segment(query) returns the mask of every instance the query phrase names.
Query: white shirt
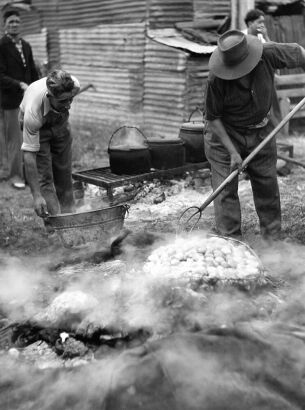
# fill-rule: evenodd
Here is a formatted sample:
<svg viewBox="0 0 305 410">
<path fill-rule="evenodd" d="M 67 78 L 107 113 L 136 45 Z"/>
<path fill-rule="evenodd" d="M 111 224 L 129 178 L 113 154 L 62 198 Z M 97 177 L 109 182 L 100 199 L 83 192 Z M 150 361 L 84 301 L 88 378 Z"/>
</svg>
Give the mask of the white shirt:
<svg viewBox="0 0 305 410">
<path fill-rule="evenodd" d="M 23 142 L 21 148 L 22 151 L 38 152 L 40 148 L 39 137 L 39 133 L 40 129 L 44 124 L 46 120 L 46 116 L 51 109 L 49 99 L 47 96 L 48 89 L 46 83 L 47 76 L 30 84 L 26 91 L 25 91 L 23 99 L 20 105 L 19 120 L 22 125 L 23 123 Z M 71 76 L 75 84 L 75 86 L 79 88 L 79 81 L 73 76 Z"/>
<path fill-rule="evenodd" d="M 257 37 L 262 43 L 266 43 L 266 41 L 262 34 L 260 33 L 258 33 Z M 247 28 L 241 31 L 243 32 L 243 33 L 248 35 L 249 33 L 248 34 L 248 30 Z"/>
</svg>

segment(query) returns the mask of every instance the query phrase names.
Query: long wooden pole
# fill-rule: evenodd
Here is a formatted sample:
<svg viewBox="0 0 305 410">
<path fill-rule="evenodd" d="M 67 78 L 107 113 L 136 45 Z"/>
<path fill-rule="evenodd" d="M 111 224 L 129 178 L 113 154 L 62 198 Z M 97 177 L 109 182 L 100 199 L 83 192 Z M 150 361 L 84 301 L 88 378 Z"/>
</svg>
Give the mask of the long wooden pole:
<svg viewBox="0 0 305 410">
<path fill-rule="evenodd" d="M 265 145 L 275 136 L 278 132 L 293 116 L 305 103 L 305 96 L 282 120 L 274 129 L 271 133 L 269 133 L 263 141 L 246 157 L 241 166 L 242 171 L 240 171 L 237 169 L 232 172 L 213 192 L 204 202 L 200 207 L 200 211 L 204 210 L 220 193 L 236 176 L 245 169 L 248 164 Z"/>
<path fill-rule="evenodd" d="M 289 157 L 281 155 L 282 154 L 278 154 L 277 156 L 278 158 L 283 160 L 302 167 L 305 168 L 305 164 L 299 161 Z"/>
</svg>

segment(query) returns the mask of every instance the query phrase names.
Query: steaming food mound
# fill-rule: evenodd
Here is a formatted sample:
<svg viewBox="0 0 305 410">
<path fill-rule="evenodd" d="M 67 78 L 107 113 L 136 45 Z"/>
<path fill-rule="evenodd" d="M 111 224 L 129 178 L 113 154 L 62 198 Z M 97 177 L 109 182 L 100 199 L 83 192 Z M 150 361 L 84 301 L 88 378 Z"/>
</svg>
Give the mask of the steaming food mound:
<svg viewBox="0 0 305 410">
<path fill-rule="evenodd" d="M 68 327 L 75 322 L 80 322 L 91 312 L 98 306 L 98 302 L 94 296 L 85 293 L 81 291 L 76 290 L 74 291 L 66 291 L 57 296 L 46 309 L 35 316 L 35 321 L 49 326 Z"/>
<path fill-rule="evenodd" d="M 264 282 L 265 277 L 263 268 L 260 261 L 250 247 L 239 241 L 227 238 L 214 236 L 207 237 L 197 236 L 175 238 L 173 243 L 159 247 L 152 252 L 144 266 L 145 272 L 151 275 L 155 275 L 170 279 L 197 279 L 207 284 L 224 283 L 230 283 L 230 284 L 255 281 L 258 283 Z"/>
</svg>

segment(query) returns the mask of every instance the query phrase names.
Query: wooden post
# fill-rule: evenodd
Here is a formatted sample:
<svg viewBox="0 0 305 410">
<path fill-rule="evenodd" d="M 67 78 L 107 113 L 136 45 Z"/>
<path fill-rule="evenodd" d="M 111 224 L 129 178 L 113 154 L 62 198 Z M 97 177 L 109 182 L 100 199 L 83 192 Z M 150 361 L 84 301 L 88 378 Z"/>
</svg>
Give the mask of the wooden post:
<svg viewBox="0 0 305 410">
<path fill-rule="evenodd" d="M 231 29 L 235 29 L 237 28 L 237 24 L 238 8 L 238 1 L 240 0 L 231 0 Z"/>
<path fill-rule="evenodd" d="M 242 30 L 246 29 L 246 25 L 244 21 L 245 16 L 248 11 L 255 8 L 255 1 L 253 0 L 238 0 L 239 4 L 239 10 L 238 25 L 238 29 Z"/>
<path fill-rule="evenodd" d="M 246 26 L 244 22 L 244 18 L 248 10 L 255 8 L 255 0 L 231 0 L 231 29 L 235 29 L 242 30 L 246 28 Z"/>
</svg>

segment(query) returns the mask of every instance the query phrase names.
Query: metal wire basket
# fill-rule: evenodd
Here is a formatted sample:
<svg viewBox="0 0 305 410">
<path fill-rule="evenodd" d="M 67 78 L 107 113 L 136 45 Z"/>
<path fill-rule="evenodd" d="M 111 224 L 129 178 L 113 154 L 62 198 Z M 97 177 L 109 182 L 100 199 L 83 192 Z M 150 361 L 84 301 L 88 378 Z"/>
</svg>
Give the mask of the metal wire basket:
<svg viewBox="0 0 305 410">
<path fill-rule="evenodd" d="M 110 207 L 86 212 L 74 213 L 69 213 L 44 217 L 44 224 L 48 231 L 55 231 L 60 238 L 64 246 L 69 248 L 86 244 L 92 242 L 102 241 L 119 232 L 122 228 L 124 224 L 124 220 L 129 208 L 129 205 L 119 205 Z"/>
<path fill-rule="evenodd" d="M 170 282 L 176 284 L 202 290 L 219 289 L 233 286 L 245 290 L 251 290 L 272 284 L 271 279 L 258 256 L 249 245 L 236 239 L 211 234 L 203 235 L 193 233 L 176 237 L 170 244 L 161 245 L 159 248 L 154 249 L 152 253 L 148 258 L 144 266 L 144 271 L 150 275 L 161 276 Z M 222 240 L 217 243 L 213 244 L 213 240 Z"/>
</svg>

